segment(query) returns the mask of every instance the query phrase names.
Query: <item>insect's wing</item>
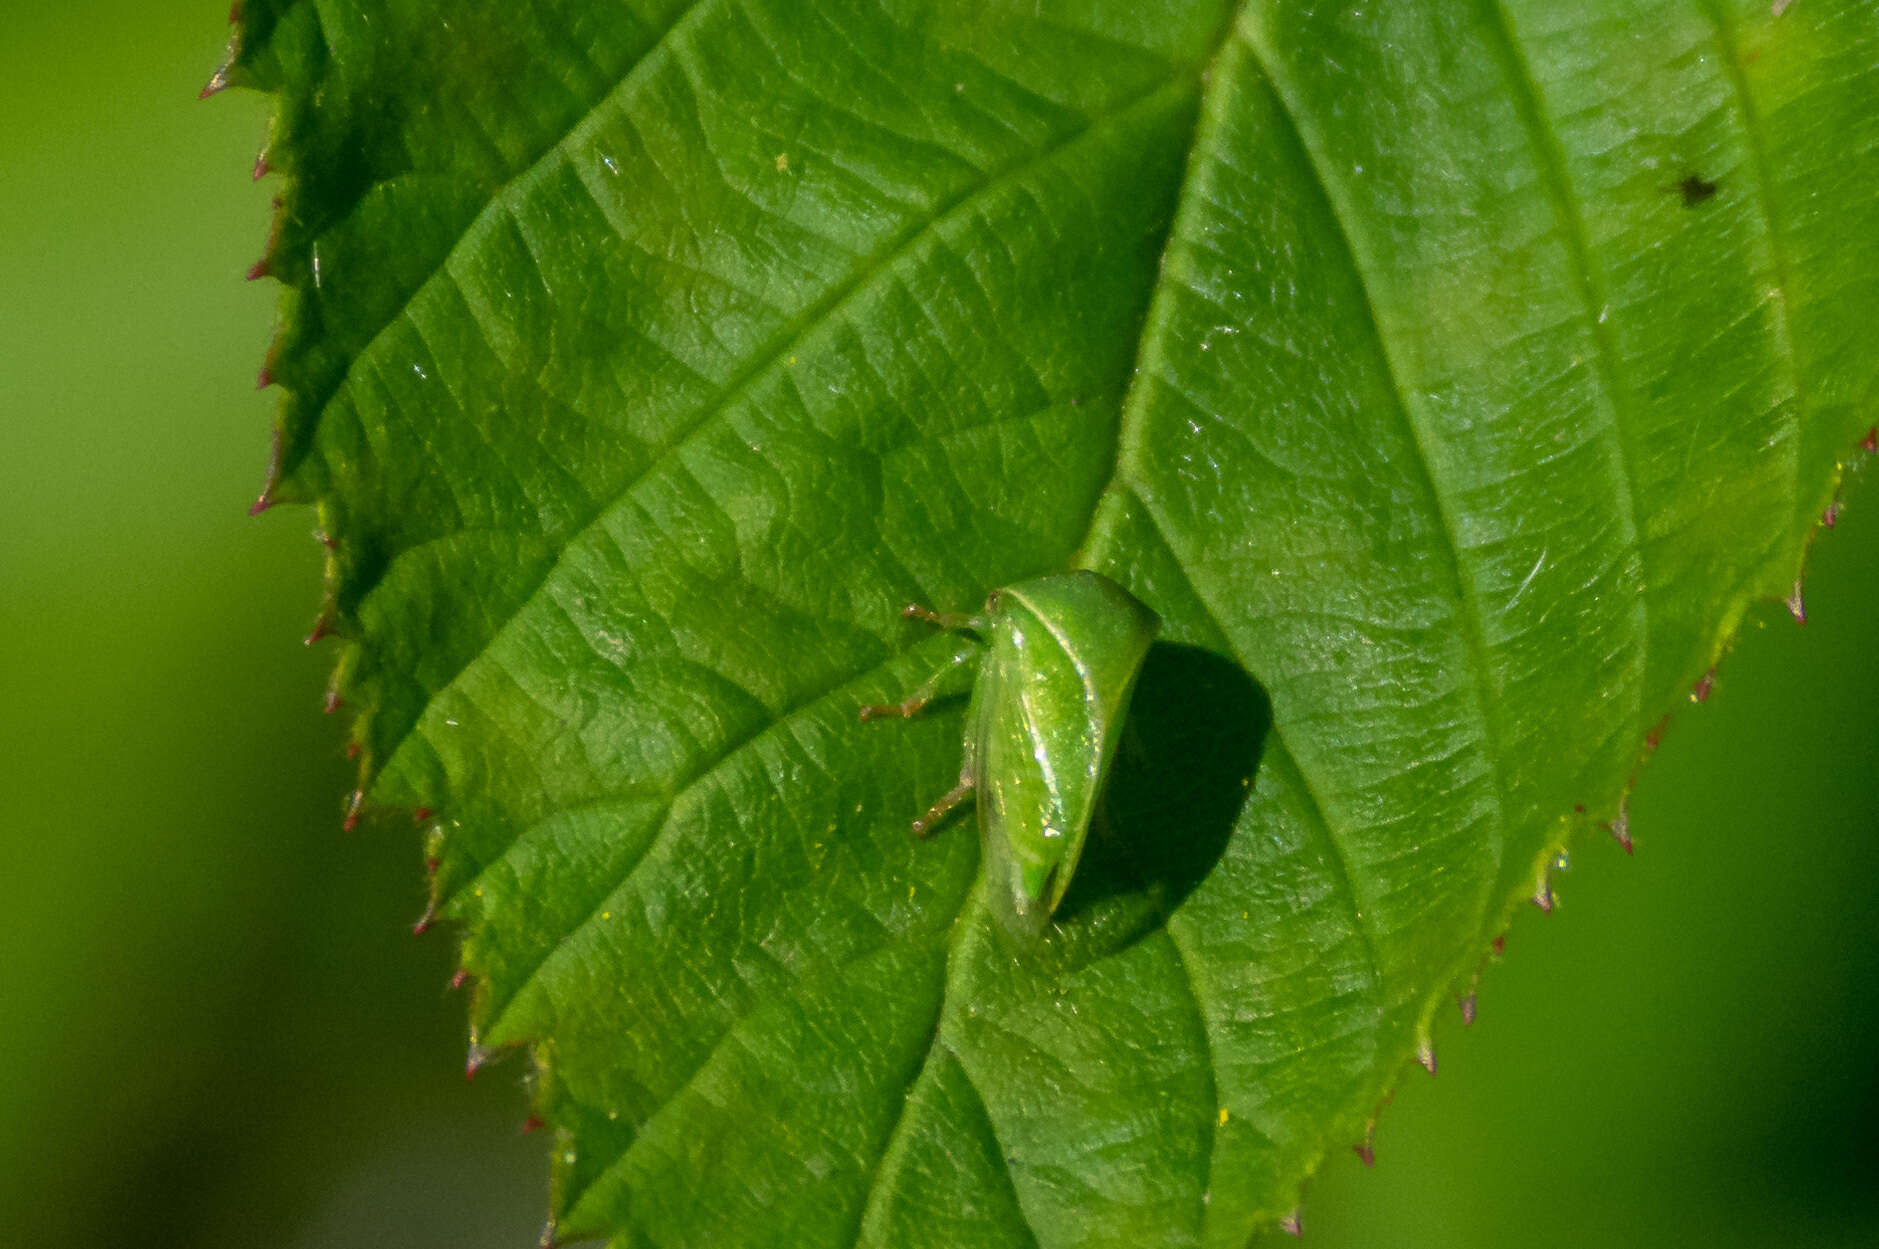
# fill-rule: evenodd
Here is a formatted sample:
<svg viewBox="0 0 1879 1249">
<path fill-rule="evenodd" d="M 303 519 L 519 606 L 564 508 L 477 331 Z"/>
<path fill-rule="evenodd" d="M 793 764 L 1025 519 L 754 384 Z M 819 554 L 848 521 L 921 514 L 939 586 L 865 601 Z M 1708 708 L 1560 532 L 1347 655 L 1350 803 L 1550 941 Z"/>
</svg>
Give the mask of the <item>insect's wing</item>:
<svg viewBox="0 0 1879 1249">
<path fill-rule="evenodd" d="M 1133 684 L 1159 621 L 1116 583 L 1092 573 L 1081 572 L 1036 579 L 1001 592 L 969 730 L 977 771 L 981 836 L 991 898 L 1008 930 L 1022 939 L 1038 936 L 1066 891 L 1087 835 Z"/>
<path fill-rule="evenodd" d="M 1007 930 L 1020 939 L 1036 938 L 1047 923 L 1054 901 L 1056 879 L 1063 871 L 1072 842 L 1079 840 L 1071 812 L 1082 805 L 1077 794 L 1089 786 L 1076 751 L 1065 752 L 1058 741 L 1063 725 L 1079 723 L 1083 716 L 1080 686 L 1056 646 L 1035 647 L 1031 620 L 1024 613 L 996 627 L 981 669 L 973 727 L 979 821 L 988 900 Z"/>
</svg>

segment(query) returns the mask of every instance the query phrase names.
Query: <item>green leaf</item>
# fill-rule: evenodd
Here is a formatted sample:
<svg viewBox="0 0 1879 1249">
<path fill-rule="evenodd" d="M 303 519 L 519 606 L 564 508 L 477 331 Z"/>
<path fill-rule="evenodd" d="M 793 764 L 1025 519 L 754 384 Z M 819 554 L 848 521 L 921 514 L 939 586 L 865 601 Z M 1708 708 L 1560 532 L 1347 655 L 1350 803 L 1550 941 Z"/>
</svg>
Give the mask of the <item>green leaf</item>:
<svg viewBox="0 0 1879 1249">
<path fill-rule="evenodd" d="M 476 988 L 472 1060 L 528 1045 L 556 1140 L 557 1235 L 638 1245 L 1233 1246 L 1280 1223 L 1325 1150 L 1352 1144 L 1524 898 L 1550 899 L 1547 866 L 1575 829 L 1616 821 L 1649 730 L 1720 656 L 1748 603 L 1794 585 L 1807 536 L 1879 403 L 1879 9 L 1856 0 L 1670 0 L 1299 3 L 926 0 L 246 1 L 226 79 L 280 94 L 267 161 L 287 177 L 265 268 L 286 283 L 284 326 L 268 370 L 285 391 L 271 501 L 315 501 L 332 546 L 328 606 L 372 805 L 418 808 Z M 1100 828 L 1044 950 L 1007 949 L 975 892 L 977 840 L 960 826 L 915 843 L 907 824 L 957 773 L 960 711 L 862 725 L 856 707 L 903 695 L 948 645 L 895 622 L 903 602 L 970 610 L 996 585 L 1077 564 L 1117 577 L 1163 615 Z"/>
</svg>

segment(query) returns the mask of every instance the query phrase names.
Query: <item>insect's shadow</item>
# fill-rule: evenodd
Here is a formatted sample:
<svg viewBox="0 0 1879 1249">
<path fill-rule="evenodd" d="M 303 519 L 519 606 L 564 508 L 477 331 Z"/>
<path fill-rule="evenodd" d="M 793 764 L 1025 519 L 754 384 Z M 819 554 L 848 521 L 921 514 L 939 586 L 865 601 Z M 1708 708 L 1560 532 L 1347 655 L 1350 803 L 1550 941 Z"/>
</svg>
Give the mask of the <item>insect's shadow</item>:
<svg viewBox="0 0 1879 1249">
<path fill-rule="evenodd" d="M 1095 946 L 1113 949 L 1157 928 L 1206 877 L 1217 863 L 1249 798 L 1271 720 L 1271 703 L 1264 689 L 1238 664 L 1200 647 L 1157 642 L 1144 662 L 1107 787 L 1102 817 L 1096 822 L 1057 918 L 1074 945 L 1085 945 L 1073 935 L 1080 928 Z"/>
</svg>

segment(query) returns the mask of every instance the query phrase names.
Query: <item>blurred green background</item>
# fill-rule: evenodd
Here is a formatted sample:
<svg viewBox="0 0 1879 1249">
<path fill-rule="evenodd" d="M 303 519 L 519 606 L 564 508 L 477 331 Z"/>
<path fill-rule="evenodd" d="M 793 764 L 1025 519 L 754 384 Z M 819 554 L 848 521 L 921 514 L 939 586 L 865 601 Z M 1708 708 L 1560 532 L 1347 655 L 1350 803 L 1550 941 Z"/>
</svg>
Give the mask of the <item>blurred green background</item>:
<svg viewBox="0 0 1879 1249">
<path fill-rule="evenodd" d="M 546 1200 L 545 1141 L 521 1135 L 523 1068 L 512 1059 L 465 1086 L 463 1004 L 449 993 L 450 935 L 409 936 L 423 898 L 416 830 L 385 822 L 341 833 L 342 725 L 317 711 L 331 654 L 301 647 L 318 599 L 318 553 L 306 510 L 243 518 L 264 469 L 271 398 L 251 387 L 271 326 L 274 290 L 239 278 L 264 241 L 272 189 L 245 176 L 264 131 L 265 101 L 241 93 L 195 102 L 221 51 L 222 10 L 206 0 L 43 6 L 0 0 L 0 769 L 8 802 L 0 858 L 0 1245 L 521 1247 L 535 1242 Z M 1438 1028 L 1439 1078 L 1413 1073 L 1380 1123 L 1375 1170 L 1336 1153 L 1303 1211 L 1309 1244 L 1321 1246 L 1879 1246 L 1879 907 L 1872 864 L 1879 842 L 1879 493 L 1855 483 L 1848 513 L 1814 551 L 1804 631 L 1773 605 L 1755 611 L 1708 705 L 1682 710 L 1633 800 L 1636 859 L 1595 838 L 1578 847 L 1555 916 L 1522 915 L 1480 989 L 1480 1021 L 1465 1033 L 1456 1014 Z"/>
</svg>

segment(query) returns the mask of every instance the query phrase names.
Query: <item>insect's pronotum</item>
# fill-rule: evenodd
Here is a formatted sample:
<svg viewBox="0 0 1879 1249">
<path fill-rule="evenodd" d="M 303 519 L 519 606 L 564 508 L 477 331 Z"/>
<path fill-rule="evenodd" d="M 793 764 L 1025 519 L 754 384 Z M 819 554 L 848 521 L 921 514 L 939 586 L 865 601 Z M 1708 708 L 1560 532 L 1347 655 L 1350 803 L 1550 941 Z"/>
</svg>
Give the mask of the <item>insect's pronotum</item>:
<svg viewBox="0 0 1879 1249">
<path fill-rule="evenodd" d="M 861 707 L 861 719 L 917 714 L 950 675 L 976 660 L 979 665 L 968 708 L 960 782 L 912 824 L 921 837 L 968 797 L 976 794 L 988 902 L 1011 935 L 1028 940 L 1039 936 L 1068 887 L 1089 830 L 1137 675 L 1160 623 L 1155 614 L 1116 582 L 1092 571 L 1045 575 L 993 591 L 980 615 L 943 614 L 910 605 L 903 615 L 976 635 L 976 640 L 956 652 L 942 669 L 899 703 Z"/>
</svg>

